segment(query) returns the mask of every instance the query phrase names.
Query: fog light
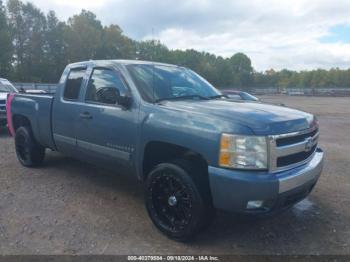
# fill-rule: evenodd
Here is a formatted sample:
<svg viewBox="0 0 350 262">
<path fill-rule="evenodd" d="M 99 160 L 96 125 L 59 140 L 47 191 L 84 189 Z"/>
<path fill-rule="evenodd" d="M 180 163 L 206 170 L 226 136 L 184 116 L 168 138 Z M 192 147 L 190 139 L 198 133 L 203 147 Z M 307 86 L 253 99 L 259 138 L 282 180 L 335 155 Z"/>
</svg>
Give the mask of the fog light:
<svg viewBox="0 0 350 262">
<path fill-rule="evenodd" d="M 265 201 L 260 200 L 257 200 L 253 201 L 248 201 L 247 206 L 246 208 L 249 209 L 257 209 L 262 207 L 264 202 Z"/>
</svg>

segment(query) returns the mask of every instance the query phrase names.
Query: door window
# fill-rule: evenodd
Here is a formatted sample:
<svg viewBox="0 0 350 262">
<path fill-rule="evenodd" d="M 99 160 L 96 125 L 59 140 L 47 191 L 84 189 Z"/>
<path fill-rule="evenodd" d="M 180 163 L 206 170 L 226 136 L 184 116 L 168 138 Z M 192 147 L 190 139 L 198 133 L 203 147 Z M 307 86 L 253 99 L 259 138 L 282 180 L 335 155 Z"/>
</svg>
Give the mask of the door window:
<svg viewBox="0 0 350 262">
<path fill-rule="evenodd" d="M 67 79 L 63 97 L 67 100 L 77 100 L 79 96 L 80 91 L 82 84 L 86 69 L 75 69 L 71 70 Z"/>
<path fill-rule="evenodd" d="M 126 91 L 126 88 L 122 80 L 118 74 L 114 71 L 109 69 L 100 69 L 94 69 L 94 70 L 88 84 L 85 100 L 88 102 L 107 104 L 117 104 L 118 99 L 121 95 L 125 95 Z"/>
</svg>

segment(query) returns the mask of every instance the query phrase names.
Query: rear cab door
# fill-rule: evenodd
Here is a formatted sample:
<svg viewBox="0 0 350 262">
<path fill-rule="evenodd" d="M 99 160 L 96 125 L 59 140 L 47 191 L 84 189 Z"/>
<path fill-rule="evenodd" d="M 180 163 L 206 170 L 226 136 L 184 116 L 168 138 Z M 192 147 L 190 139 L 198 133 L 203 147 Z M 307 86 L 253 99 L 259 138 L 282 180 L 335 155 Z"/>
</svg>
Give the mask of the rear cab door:
<svg viewBox="0 0 350 262">
<path fill-rule="evenodd" d="M 59 89 L 53 104 L 52 121 L 53 136 L 57 150 L 62 153 L 69 156 L 75 156 L 77 152 L 77 122 L 79 118 L 78 111 L 79 113 L 79 104 L 82 98 L 82 90 L 88 79 L 87 65 L 79 65 L 66 68 L 60 81 L 61 88 Z"/>
</svg>

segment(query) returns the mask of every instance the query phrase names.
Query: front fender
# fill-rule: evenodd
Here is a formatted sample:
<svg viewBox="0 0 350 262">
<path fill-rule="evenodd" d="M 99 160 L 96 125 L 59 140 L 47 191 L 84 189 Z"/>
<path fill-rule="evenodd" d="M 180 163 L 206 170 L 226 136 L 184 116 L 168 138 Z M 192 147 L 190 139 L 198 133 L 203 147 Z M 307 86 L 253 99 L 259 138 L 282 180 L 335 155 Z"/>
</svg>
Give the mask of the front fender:
<svg viewBox="0 0 350 262">
<path fill-rule="evenodd" d="M 218 160 L 220 139 L 223 132 L 227 133 L 246 134 L 253 134 L 251 129 L 242 125 L 231 123 L 226 119 L 214 118 L 207 115 L 195 112 L 190 113 L 186 111 L 169 109 L 160 105 L 151 105 L 141 110 L 142 119 L 141 126 L 141 134 L 140 157 L 138 163 L 140 163 L 139 170 L 142 175 L 143 154 L 148 143 L 153 141 L 164 142 L 184 147 L 201 155 L 207 162 L 210 166 L 217 166 Z"/>
</svg>

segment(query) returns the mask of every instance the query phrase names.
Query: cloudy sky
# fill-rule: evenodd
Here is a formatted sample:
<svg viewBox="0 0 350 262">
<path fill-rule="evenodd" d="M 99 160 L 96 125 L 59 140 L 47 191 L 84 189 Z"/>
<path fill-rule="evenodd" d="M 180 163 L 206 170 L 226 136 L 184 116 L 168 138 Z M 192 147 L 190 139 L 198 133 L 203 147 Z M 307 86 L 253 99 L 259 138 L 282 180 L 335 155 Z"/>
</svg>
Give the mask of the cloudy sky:
<svg viewBox="0 0 350 262">
<path fill-rule="evenodd" d="M 228 57 L 237 52 L 245 52 L 252 60 L 254 68 L 260 71 L 272 68 L 279 69 L 286 68 L 300 70 L 306 69 L 339 67 L 350 68 L 350 0 L 215 0 L 115 0 L 98 0 L 94 1 L 78 0 L 31 0 L 44 11 L 55 10 L 61 19 L 66 19 L 73 14 L 80 12 L 82 8 L 93 11 L 104 24 L 115 23 L 122 27 L 126 35 L 138 40 L 152 38 L 152 28 L 154 38 L 158 39 L 172 49 L 184 49 L 193 48 L 201 51 L 205 51 Z"/>
</svg>

